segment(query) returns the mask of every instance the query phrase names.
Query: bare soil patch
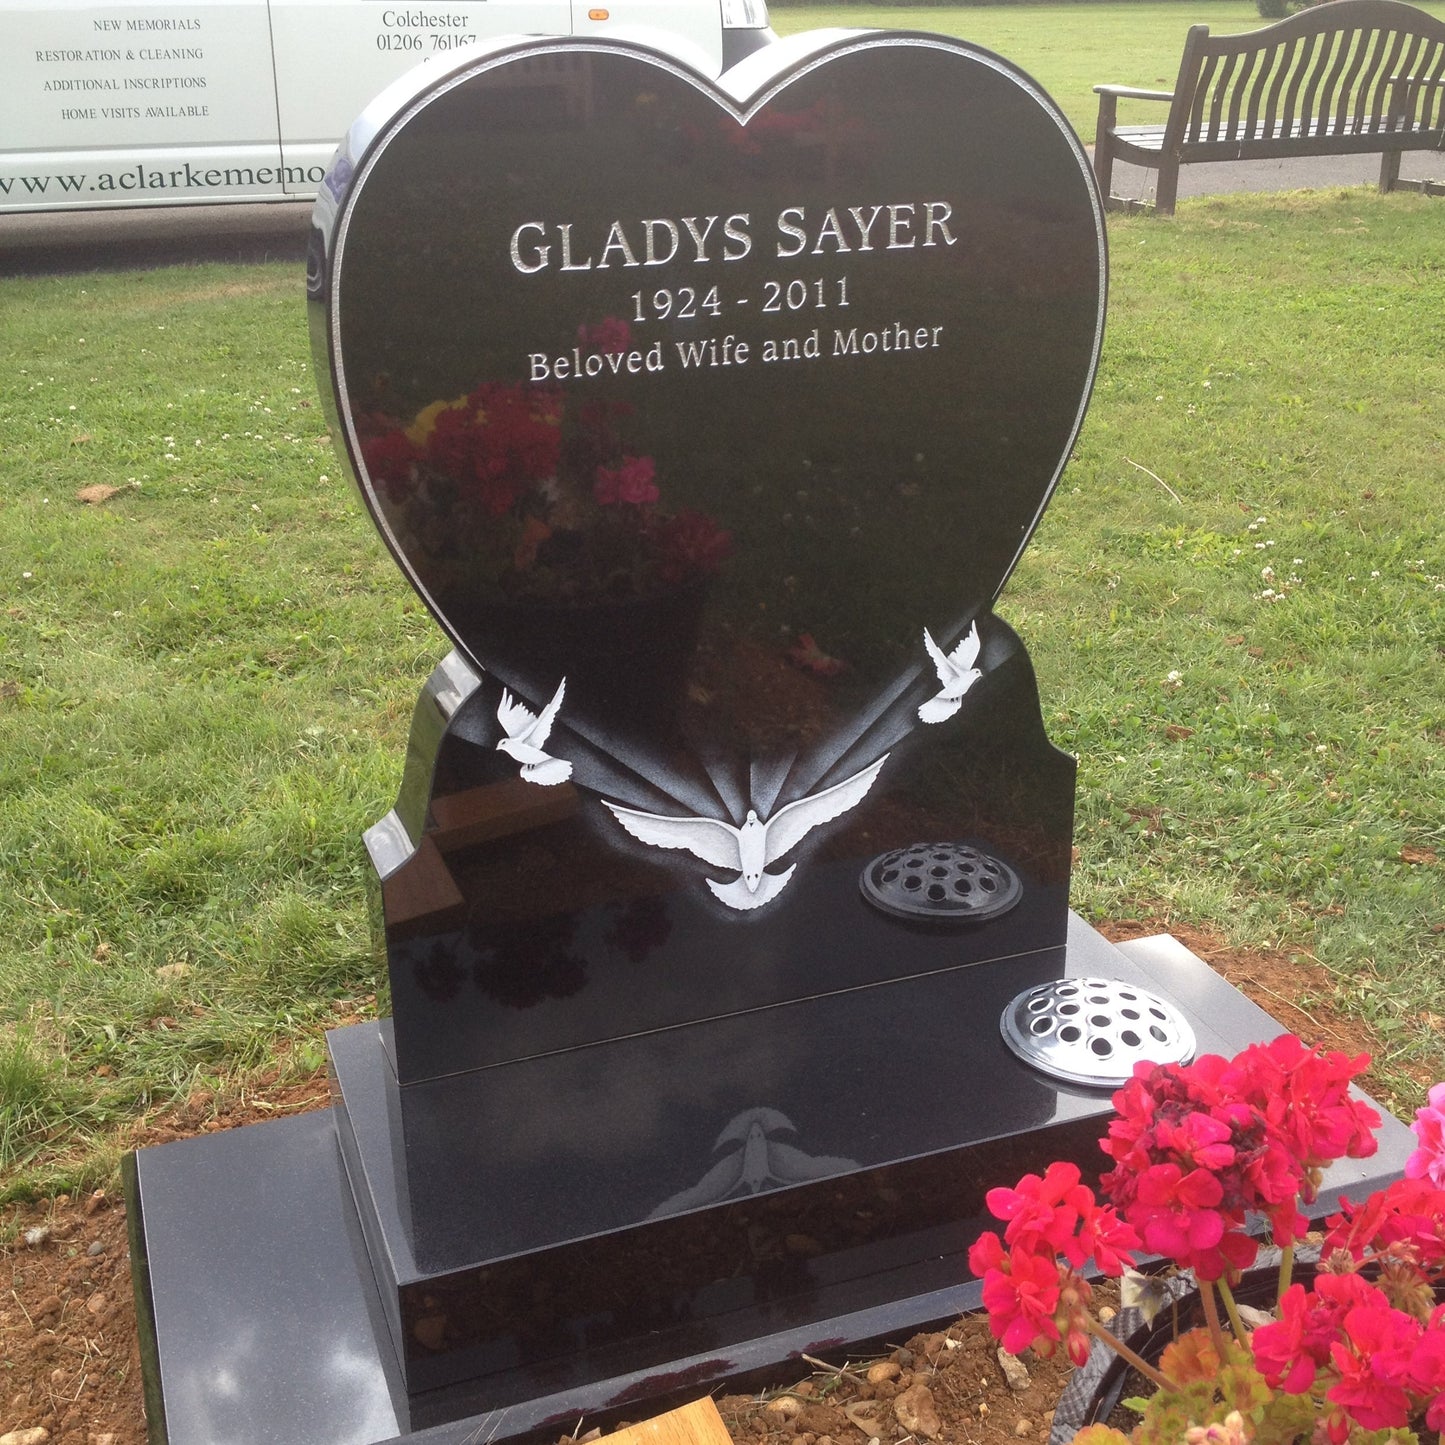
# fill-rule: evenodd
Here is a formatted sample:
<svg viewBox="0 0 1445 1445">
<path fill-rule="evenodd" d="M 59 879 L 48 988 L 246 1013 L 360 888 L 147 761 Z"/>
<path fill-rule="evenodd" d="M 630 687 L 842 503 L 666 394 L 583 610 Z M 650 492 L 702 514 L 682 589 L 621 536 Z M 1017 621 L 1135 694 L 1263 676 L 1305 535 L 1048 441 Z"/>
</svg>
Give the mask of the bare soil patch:
<svg viewBox="0 0 1445 1445">
<path fill-rule="evenodd" d="M 0 1250 L 0 1443 L 13 1445 L 145 1445 L 146 1432 L 123 1202 L 111 1190 L 72 1200 L 68 1195 L 12 1207 L 0 1216 L 0 1237 L 14 1241 Z M 775 1391 L 719 1399 L 721 1415 L 737 1445 L 899 1445 L 908 1440 L 946 1445 L 1010 1445 L 1047 1439 L 1054 1404 L 1070 1369 L 1065 1356 L 1025 1360 L 1026 1374 L 1007 1377 L 984 1319 L 968 1315 L 943 1332 L 903 1340 L 876 1359 L 856 1363 L 843 1356 L 800 1364 L 796 1378 L 779 1379 Z M 1232 948 L 1208 933 L 1172 922 L 1105 926 L 1101 931 L 1116 941 L 1167 930 L 1301 1038 L 1353 1053 L 1374 1051 L 1377 1043 L 1367 1025 L 1329 1007 L 1334 984 L 1325 971 L 1281 952 Z M 203 1093 L 135 1125 L 130 1142 L 137 1148 L 326 1105 L 325 1079 L 295 1084 L 250 1084 L 235 1097 Z"/>
</svg>

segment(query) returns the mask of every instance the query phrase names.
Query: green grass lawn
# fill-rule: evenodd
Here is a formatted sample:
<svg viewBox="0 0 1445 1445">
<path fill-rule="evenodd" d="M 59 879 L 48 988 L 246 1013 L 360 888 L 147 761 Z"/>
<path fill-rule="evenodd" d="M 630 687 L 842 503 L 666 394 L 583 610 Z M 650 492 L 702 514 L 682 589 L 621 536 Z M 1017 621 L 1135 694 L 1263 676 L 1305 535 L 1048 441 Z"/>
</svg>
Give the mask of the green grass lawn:
<svg viewBox="0 0 1445 1445">
<path fill-rule="evenodd" d="M 1315 957 L 1335 974 L 1339 1000 L 1370 1020 L 1399 1055 L 1427 1058 L 1441 1077 L 1445 948 L 1445 574 L 1440 477 L 1445 466 L 1445 352 L 1438 319 L 1445 288 L 1445 214 L 1425 200 L 1346 190 L 1297 196 L 1192 201 L 1177 226 L 1146 218 L 1111 218 L 1111 320 L 1092 410 L 1063 487 L 1004 598 L 1034 650 L 1057 739 L 1080 755 L 1077 898 L 1089 912 L 1113 918 L 1166 910 L 1252 942 L 1279 942 Z"/>
<path fill-rule="evenodd" d="M 978 44 L 1013 61 L 1044 87 L 1084 141 L 1092 143 L 1098 112 L 1094 84 L 1115 83 L 1150 89 L 1171 90 L 1176 77 L 1185 36 L 1191 24 L 1204 23 L 1221 35 L 1265 26 L 1254 4 L 1241 0 L 1113 0 L 1097 4 L 1012 4 L 979 6 L 789 5 L 772 9 L 772 27 L 782 35 L 826 26 L 906 28 L 945 34 Z M 1119 105 L 1119 120 L 1126 124 L 1164 121 L 1165 106 L 1128 100 Z M 1445 18 L 1445 2 L 1429 0 L 1417 8 Z"/>
<path fill-rule="evenodd" d="M 134 1115 L 202 1084 L 223 1089 L 265 1063 L 316 1069 L 323 1025 L 366 1009 L 373 989 L 359 834 L 392 804 L 416 690 L 445 647 L 351 495 L 317 405 L 297 267 L 266 265 L 0 281 L 0 570 L 0 937 L 0 1194 L 105 1179 Z M 1095 400 L 1075 458 L 1000 608 L 1032 648 L 1054 739 L 1081 757 L 1074 903 L 1094 918 L 1172 917 L 1320 960 L 1336 983 L 1335 999 L 1377 1028 L 1407 1110 L 1417 1102 L 1397 1064 L 1416 1059 L 1445 1074 L 1445 1046 L 1421 1016 L 1445 1013 L 1445 589 L 1440 480 L 1445 471 L 1445 211 L 1438 200 L 1356 191 L 1185 202 L 1176 221 L 1111 218 L 1112 310 Z M 76 498 L 96 483 L 118 490 L 96 505 Z"/>
</svg>

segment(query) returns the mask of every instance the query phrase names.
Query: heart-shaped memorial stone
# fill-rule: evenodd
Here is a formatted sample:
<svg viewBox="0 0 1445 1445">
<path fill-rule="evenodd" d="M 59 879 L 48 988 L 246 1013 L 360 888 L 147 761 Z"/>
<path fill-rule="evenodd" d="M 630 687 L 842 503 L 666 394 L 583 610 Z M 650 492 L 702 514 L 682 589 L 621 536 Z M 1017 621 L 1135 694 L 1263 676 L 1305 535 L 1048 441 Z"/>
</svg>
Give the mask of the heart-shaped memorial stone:
<svg viewBox="0 0 1445 1445">
<path fill-rule="evenodd" d="M 1022 73 L 962 42 L 906 33 L 832 33 L 774 45 L 713 82 L 660 52 L 581 40 L 502 47 L 388 93 L 356 131 L 329 184 L 340 200 L 319 285 L 342 433 L 368 507 L 411 582 L 468 656 L 540 707 L 567 677 L 562 718 L 627 744 L 647 743 L 679 719 L 689 735 L 749 757 L 838 748 L 839 733 L 910 666 L 933 682 L 922 630 L 950 648 L 998 592 L 1038 520 L 1080 425 L 1101 340 L 1104 231 L 1086 159 L 1064 120 Z M 793 677 L 830 679 L 824 701 L 790 709 L 780 693 Z"/>
<path fill-rule="evenodd" d="M 411 73 L 353 126 L 319 200 L 311 286 L 318 355 L 334 382 L 336 421 L 368 509 L 405 573 L 465 657 L 434 683 L 451 716 L 439 744 L 431 703 L 419 709 L 408 774 L 423 791 L 371 853 L 383 885 L 400 1075 L 410 1078 L 924 970 L 1063 947 L 1074 769 L 1046 740 L 1027 655 L 989 608 L 1036 524 L 1080 427 L 1101 342 L 1105 284 L 1102 213 L 1084 152 L 1051 102 L 1007 62 L 954 40 L 903 32 L 832 32 L 775 43 L 713 81 L 661 49 L 589 40 L 514 41 Z M 909 929 L 973 927 L 946 946 Z"/>
</svg>

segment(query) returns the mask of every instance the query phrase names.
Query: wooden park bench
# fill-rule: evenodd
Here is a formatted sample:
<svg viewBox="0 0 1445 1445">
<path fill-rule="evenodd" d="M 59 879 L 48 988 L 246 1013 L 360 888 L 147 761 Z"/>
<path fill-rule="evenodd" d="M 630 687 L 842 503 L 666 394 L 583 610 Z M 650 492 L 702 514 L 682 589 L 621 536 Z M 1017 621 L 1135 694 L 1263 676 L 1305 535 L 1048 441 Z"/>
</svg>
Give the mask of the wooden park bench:
<svg viewBox="0 0 1445 1445">
<path fill-rule="evenodd" d="M 1100 101 L 1093 165 L 1102 193 L 1117 208 L 1139 205 L 1110 196 L 1114 160 L 1158 170 L 1155 211 L 1164 216 L 1175 211 L 1179 166 L 1196 162 L 1287 158 L 1357 153 L 1381 153 L 1380 190 L 1441 188 L 1398 178 L 1401 153 L 1445 146 L 1445 22 L 1399 0 L 1330 0 L 1261 29 L 1241 34 L 1211 37 L 1207 24 L 1190 27 L 1174 91 L 1162 92 L 1111 85 L 1095 85 Z M 1119 126 L 1115 121 L 1120 98 L 1167 102 L 1168 118 L 1162 126 Z"/>
</svg>

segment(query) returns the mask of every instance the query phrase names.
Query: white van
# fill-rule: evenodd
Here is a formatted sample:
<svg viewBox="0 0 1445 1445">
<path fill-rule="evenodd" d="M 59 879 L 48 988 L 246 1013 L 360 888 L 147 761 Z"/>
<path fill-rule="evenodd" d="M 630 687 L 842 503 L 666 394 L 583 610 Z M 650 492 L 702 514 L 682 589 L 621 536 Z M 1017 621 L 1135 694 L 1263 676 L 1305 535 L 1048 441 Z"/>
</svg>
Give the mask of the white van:
<svg viewBox="0 0 1445 1445">
<path fill-rule="evenodd" d="M 313 198 L 337 143 L 371 98 L 411 66 L 475 41 L 506 34 L 632 36 L 642 26 L 682 38 L 716 74 L 769 39 L 765 0 L 201 0 L 112 3 L 80 0 L 0 0 L 0 212 Z"/>
</svg>

